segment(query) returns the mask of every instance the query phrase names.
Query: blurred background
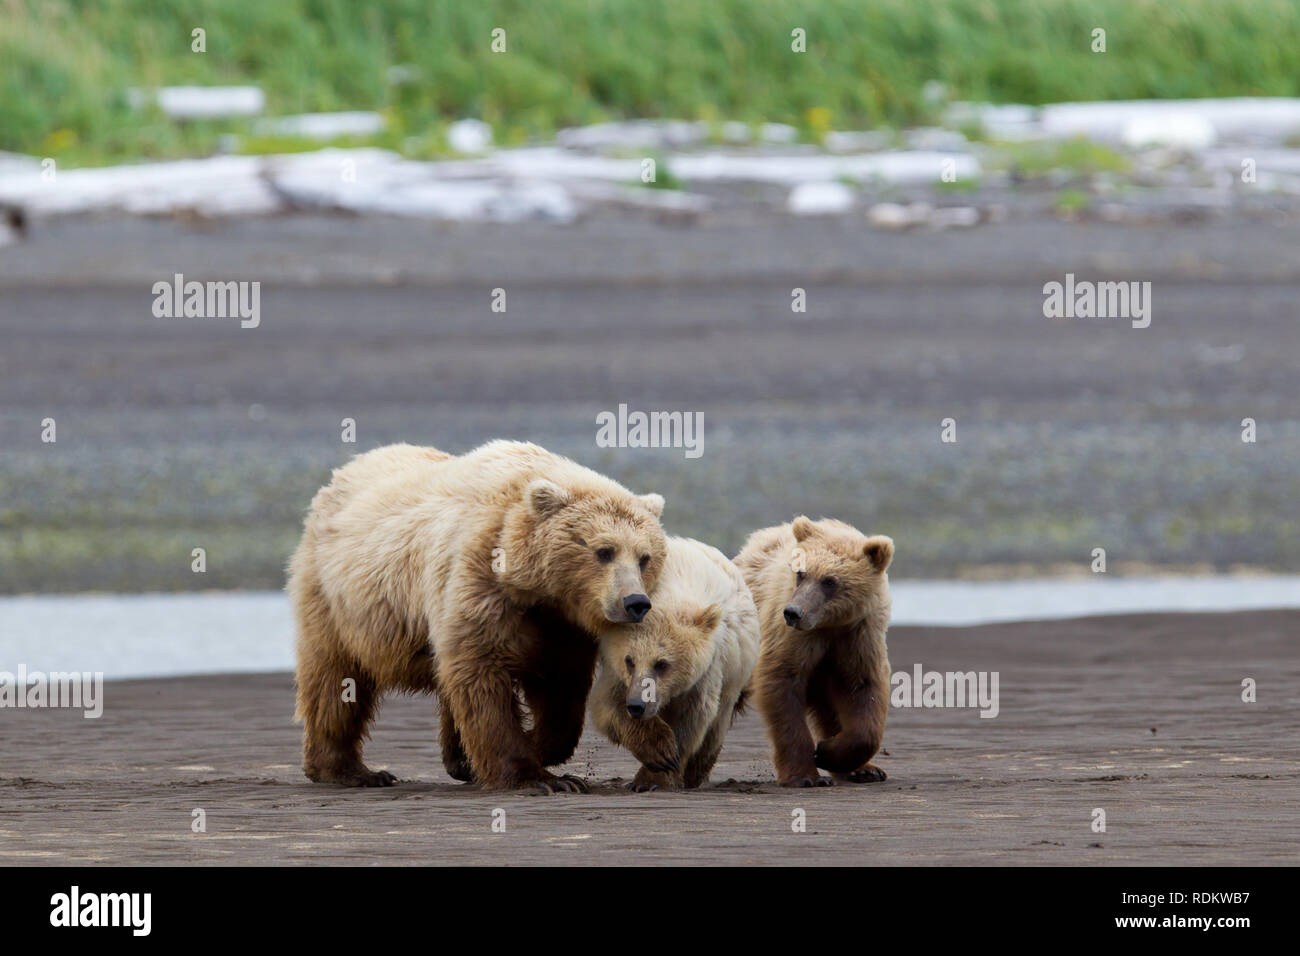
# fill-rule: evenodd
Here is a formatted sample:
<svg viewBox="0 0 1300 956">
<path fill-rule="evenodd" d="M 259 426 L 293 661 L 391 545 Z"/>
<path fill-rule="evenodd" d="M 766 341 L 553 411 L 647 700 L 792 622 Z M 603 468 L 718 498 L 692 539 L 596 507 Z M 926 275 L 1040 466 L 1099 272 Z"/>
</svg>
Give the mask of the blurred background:
<svg viewBox="0 0 1300 956">
<path fill-rule="evenodd" d="M 0 0 L 0 591 L 11 594 L 279 589 L 310 496 L 351 454 L 398 440 L 463 452 L 494 436 L 532 440 L 668 500 L 665 526 L 734 552 L 750 531 L 806 511 L 895 536 L 897 579 L 1089 577 L 1096 547 L 1114 575 L 1292 574 L 1300 566 L 1300 3 L 993 0 L 606 2 L 217 2 Z M 1150 328 L 1115 319 L 1045 319 L 1043 285 L 1067 275 L 1152 283 Z M 704 413 L 703 451 L 597 448 L 596 415 L 619 408 Z M 153 284 L 179 274 L 192 281 L 260 281 L 260 320 L 155 317 Z M 356 444 L 341 441 L 343 419 L 356 420 Z M 41 442 L 44 419 L 57 421 L 57 442 Z M 1241 441 L 1245 418 L 1257 422 L 1257 442 Z M 29 621 L 33 604 L 3 619 Z M 949 417 L 958 441 L 939 440 Z"/>
</svg>

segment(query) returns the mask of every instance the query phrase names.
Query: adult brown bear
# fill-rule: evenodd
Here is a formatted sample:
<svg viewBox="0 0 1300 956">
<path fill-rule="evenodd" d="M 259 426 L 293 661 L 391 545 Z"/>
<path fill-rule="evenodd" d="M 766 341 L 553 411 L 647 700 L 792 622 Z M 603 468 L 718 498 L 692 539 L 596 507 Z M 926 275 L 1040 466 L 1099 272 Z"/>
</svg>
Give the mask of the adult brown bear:
<svg viewBox="0 0 1300 956">
<path fill-rule="evenodd" d="M 544 768 L 566 762 L 577 745 L 594 669 L 597 631 L 611 622 L 637 622 L 651 609 L 649 597 L 666 555 L 660 495 L 636 495 L 610 479 L 532 444 L 496 440 L 460 457 L 405 444 L 384 447 L 359 456 L 340 469 L 312 501 L 301 542 L 291 561 L 288 587 L 297 620 L 297 717 L 304 725 L 304 770 L 309 779 L 355 786 L 384 786 L 396 781 L 392 773 L 370 771 L 361 760 L 362 742 L 383 692 L 390 690 L 439 693 L 443 762 L 451 776 L 496 788 L 585 789 L 577 778 L 555 776 Z M 532 727 L 524 728 L 520 697 L 531 711 Z"/>
</svg>

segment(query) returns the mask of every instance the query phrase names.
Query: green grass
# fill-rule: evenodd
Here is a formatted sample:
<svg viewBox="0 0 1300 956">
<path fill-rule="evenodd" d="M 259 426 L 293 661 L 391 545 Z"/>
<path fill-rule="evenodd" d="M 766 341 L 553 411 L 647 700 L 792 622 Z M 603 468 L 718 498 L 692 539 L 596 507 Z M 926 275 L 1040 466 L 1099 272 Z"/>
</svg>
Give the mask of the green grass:
<svg viewBox="0 0 1300 956">
<path fill-rule="evenodd" d="M 374 0 L 365 4 L 342 0 L 0 0 L 0 148 L 60 158 L 64 165 L 206 153 L 230 124 L 178 124 L 128 107 L 123 91 L 132 86 L 255 83 L 267 90 L 269 114 L 346 109 L 385 109 L 393 126 L 380 140 L 417 153 L 435 153 L 447 120 L 472 115 L 490 122 L 503 142 L 522 142 L 562 126 L 622 117 L 790 122 L 812 140 L 825 131 L 932 120 L 920 91 L 927 80 L 942 80 L 953 98 L 1035 103 L 1075 99 L 1300 94 L 1300 5 L 1290 0 L 876 0 L 662 0 Z M 1106 28 L 1108 53 L 1090 52 L 1090 31 Z M 791 29 L 807 31 L 808 53 L 791 53 Z M 491 30 L 507 30 L 507 53 L 490 52 Z M 206 53 L 190 52 L 192 29 L 206 29 Z M 389 69 L 409 64 L 407 81 L 390 83 Z"/>
<path fill-rule="evenodd" d="M 1078 176 L 1089 176 L 1101 172 L 1123 173 L 1132 165 L 1127 157 L 1105 145 L 1082 137 L 1073 137 L 1065 140 L 1028 143 L 999 144 L 999 164 L 1004 164 L 1027 176 L 1036 177 L 1054 170 L 1066 170 Z"/>
<path fill-rule="evenodd" d="M 1058 213 L 1065 216 L 1075 216 L 1085 211 L 1090 207 L 1091 201 L 1089 196 L 1086 192 L 1076 189 L 1066 189 L 1057 194 L 1055 201 L 1055 207 Z"/>
</svg>

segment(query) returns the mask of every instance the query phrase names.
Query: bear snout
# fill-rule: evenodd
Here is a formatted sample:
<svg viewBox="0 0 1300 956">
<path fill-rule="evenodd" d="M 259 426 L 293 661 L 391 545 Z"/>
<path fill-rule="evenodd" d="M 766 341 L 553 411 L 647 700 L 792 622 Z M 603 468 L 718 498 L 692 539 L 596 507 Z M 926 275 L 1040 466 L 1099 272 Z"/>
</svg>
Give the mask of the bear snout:
<svg viewBox="0 0 1300 956">
<path fill-rule="evenodd" d="M 787 625 L 797 628 L 804 617 L 803 610 L 798 606 L 794 604 L 789 604 L 784 608 L 783 613 Z"/>
<path fill-rule="evenodd" d="M 652 607 L 651 603 L 647 595 L 638 593 L 629 595 L 623 598 L 623 608 L 632 622 L 640 622 Z"/>
<path fill-rule="evenodd" d="M 659 706 L 655 690 L 651 690 L 648 694 L 636 688 L 643 687 L 654 687 L 645 679 L 631 683 L 625 702 L 626 710 L 629 716 L 635 720 L 649 720 L 658 714 Z"/>
<path fill-rule="evenodd" d="M 635 721 L 649 721 L 650 718 L 659 713 L 659 701 L 643 701 L 641 697 L 628 697 L 628 716 Z"/>
</svg>

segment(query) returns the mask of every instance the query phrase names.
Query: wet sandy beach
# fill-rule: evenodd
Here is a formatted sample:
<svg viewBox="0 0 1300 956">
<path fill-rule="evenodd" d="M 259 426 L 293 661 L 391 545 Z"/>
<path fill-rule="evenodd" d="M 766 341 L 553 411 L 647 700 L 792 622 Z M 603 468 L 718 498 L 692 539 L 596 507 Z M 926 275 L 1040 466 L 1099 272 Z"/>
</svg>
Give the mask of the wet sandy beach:
<svg viewBox="0 0 1300 956">
<path fill-rule="evenodd" d="M 880 764 L 890 776 L 883 784 L 788 792 L 775 785 L 759 716 L 749 712 L 733 728 L 709 787 L 698 792 L 631 794 L 620 787 L 636 771 L 632 757 L 587 731 L 568 769 L 593 783 L 590 796 L 491 793 L 454 782 L 442 770 L 436 746 L 436 706 L 430 698 L 390 698 L 365 753 L 370 766 L 394 771 L 403 781 L 391 790 L 349 790 L 310 784 L 298 769 L 299 728 L 292 724 L 292 677 L 282 673 L 109 682 L 100 720 L 61 710 L 0 710 L 5 745 L 0 781 L 0 856 L 5 864 L 777 864 L 1106 864 L 1271 865 L 1300 863 L 1300 611 L 1263 611 L 1226 614 L 1127 616 L 961 628 L 898 627 L 889 633 L 893 670 L 998 670 L 1000 714 L 982 720 L 975 709 L 892 709 Z M 1258 702 L 1242 703 L 1240 682 L 1249 676 L 1258 683 Z M 207 833 L 191 832 L 193 810 L 205 811 Z M 1106 833 L 1091 830 L 1096 807 L 1106 811 Z M 793 812 L 806 812 L 806 832 L 792 833 Z M 504 810 L 505 833 L 491 829 L 496 809 Z"/>
</svg>

